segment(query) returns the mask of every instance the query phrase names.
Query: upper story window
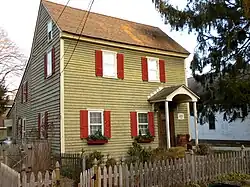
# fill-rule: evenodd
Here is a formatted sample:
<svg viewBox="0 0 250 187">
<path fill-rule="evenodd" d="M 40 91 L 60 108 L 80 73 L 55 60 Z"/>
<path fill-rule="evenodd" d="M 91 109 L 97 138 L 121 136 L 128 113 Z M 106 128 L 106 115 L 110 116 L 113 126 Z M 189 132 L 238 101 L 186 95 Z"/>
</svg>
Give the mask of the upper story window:
<svg viewBox="0 0 250 187">
<path fill-rule="evenodd" d="M 140 134 L 141 132 L 141 135 L 146 135 L 148 130 L 148 113 L 146 112 L 141 112 L 136 114 L 138 114 L 137 120 L 138 118 L 138 128 Z"/>
<path fill-rule="evenodd" d="M 49 77 L 52 73 L 52 50 L 49 50 L 47 53 L 47 77 Z"/>
<path fill-rule="evenodd" d="M 161 82 L 165 83 L 166 81 L 165 65 L 165 61 L 157 58 L 151 57 L 143 57 L 141 58 L 142 70 L 142 79 L 143 81 L 156 82 Z"/>
<path fill-rule="evenodd" d="M 108 77 L 117 78 L 117 53 L 109 51 L 103 51 L 103 75 L 104 77 Z"/>
<path fill-rule="evenodd" d="M 21 103 L 24 103 L 28 101 L 28 81 L 25 81 L 21 86 Z"/>
<path fill-rule="evenodd" d="M 148 81 L 153 81 L 158 82 L 159 80 L 159 60 L 155 58 L 147 58 L 148 66 Z"/>
<path fill-rule="evenodd" d="M 49 20 L 47 24 L 47 33 L 48 41 L 51 41 L 53 38 L 53 25 L 52 20 Z"/>
<path fill-rule="evenodd" d="M 99 131 L 100 132 L 103 134 L 104 134 L 104 130 L 103 126 L 104 128 L 103 117 L 103 111 L 89 111 L 89 135 L 93 135 L 97 132 Z"/>
<path fill-rule="evenodd" d="M 55 50 L 56 49 L 52 48 L 50 49 L 49 49 L 46 53 L 44 57 L 44 77 L 45 79 L 49 77 L 50 76 L 55 73 Z"/>
<path fill-rule="evenodd" d="M 95 59 L 96 65 L 95 63 L 96 72 L 96 76 L 103 77 L 116 78 L 120 79 L 124 79 L 124 55 L 120 53 L 117 53 L 113 51 L 100 50 L 96 50 L 95 53 Z"/>
</svg>

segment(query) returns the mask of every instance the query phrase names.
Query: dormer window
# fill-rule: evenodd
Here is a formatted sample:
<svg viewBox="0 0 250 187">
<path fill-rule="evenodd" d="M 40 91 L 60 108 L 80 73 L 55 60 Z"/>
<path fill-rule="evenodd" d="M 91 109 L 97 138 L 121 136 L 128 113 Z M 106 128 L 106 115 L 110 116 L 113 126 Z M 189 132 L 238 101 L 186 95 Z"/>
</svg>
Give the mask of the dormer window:
<svg viewBox="0 0 250 187">
<path fill-rule="evenodd" d="M 52 20 L 49 20 L 47 24 L 47 30 L 48 42 L 50 42 L 52 40 L 53 36 L 53 31 L 52 33 L 53 29 L 52 31 L 53 25 Z"/>
</svg>

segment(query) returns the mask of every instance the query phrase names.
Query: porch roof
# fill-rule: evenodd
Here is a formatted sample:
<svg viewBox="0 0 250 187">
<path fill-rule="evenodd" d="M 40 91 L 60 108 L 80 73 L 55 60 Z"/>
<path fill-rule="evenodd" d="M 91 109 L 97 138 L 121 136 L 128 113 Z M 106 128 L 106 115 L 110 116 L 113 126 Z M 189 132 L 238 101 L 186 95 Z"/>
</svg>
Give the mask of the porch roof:
<svg viewBox="0 0 250 187">
<path fill-rule="evenodd" d="M 157 90 L 157 91 L 150 95 L 148 101 L 152 103 L 154 103 L 164 101 L 173 101 L 174 98 L 179 96 L 178 100 L 179 99 L 182 100 L 185 102 L 197 102 L 199 98 L 199 96 L 198 96 L 190 90 L 187 86 L 183 85 L 176 85 L 178 86 L 164 87 L 162 88 Z M 182 98 L 180 97 L 183 96 Z"/>
</svg>

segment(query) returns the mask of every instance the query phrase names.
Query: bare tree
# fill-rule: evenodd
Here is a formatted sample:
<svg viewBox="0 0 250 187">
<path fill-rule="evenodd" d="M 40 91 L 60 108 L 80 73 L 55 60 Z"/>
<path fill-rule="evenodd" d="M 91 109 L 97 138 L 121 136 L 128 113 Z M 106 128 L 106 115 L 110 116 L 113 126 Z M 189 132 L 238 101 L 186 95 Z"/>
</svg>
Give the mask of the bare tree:
<svg viewBox="0 0 250 187">
<path fill-rule="evenodd" d="M 9 38 L 7 34 L 4 29 L 0 28 L 0 84 L 2 87 L 6 87 L 6 80 L 8 80 L 14 77 L 19 77 L 22 75 L 26 62 L 26 58 L 20 51 L 20 50 L 15 43 L 11 40 Z"/>
</svg>

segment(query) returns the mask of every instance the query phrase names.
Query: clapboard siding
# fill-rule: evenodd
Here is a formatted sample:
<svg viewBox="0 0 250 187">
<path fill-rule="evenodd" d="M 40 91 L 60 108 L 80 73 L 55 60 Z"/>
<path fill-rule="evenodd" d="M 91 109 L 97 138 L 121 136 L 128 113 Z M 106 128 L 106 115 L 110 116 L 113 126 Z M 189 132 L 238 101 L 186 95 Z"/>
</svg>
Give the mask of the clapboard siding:
<svg viewBox="0 0 250 187">
<path fill-rule="evenodd" d="M 97 150 L 117 156 L 123 155 L 131 144 L 132 142 L 130 128 L 130 112 L 138 110 L 151 110 L 152 106 L 147 101 L 149 94 L 156 90 L 160 86 L 169 86 L 181 84 L 185 84 L 184 63 L 184 59 L 166 56 L 157 55 L 119 48 L 108 47 L 86 42 L 79 42 L 69 64 L 68 61 L 72 53 L 76 41 L 65 39 L 65 59 L 64 64 L 68 63 L 64 73 L 64 112 L 65 134 L 65 152 L 79 152 L 83 149 L 87 151 Z M 111 138 L 108 144 L 99 146 L 87 146 L 86 140 L 80 140 L 80 118 L 79 114 L 81 109 L 103 109 L 111 111 Z M 95 50 L 101 49 L 112 50 L 124 54 L 124 80 L 99 77 L 95 77 Z M 158 57 L 166 61 L 166 67 L 167 83 L 157 83 L 143 82 L 141 76 L 141 56 L 149 56 Z M 176 129 L 177 132 L 188 133 L 188 121 L 183 120 Z M 156 137 L 154 142 L 148 145 L 154 147 L 158 147 L 158 132 L 157 115 L 155 112 L 155 130 Z M 177 108 L 179 112 L 183 112 L 187 116 L 186 103 Z"/>
<path fill-rule="evenodd" d="M 38 129 L 37 116 L 39 112 L 48 112 L 48 122 L 50 126 L 49 130 L 49 139 L 52 144 L 52 150 L 59 152 L 60 150 L 60 32 L 54 22 L 53 25 L 53 39 L 49 44 L 47 38 L 47 22 L 49 21 L 50 17 L 43 5 L 41 4 L 39 9 L 36 27 L 33 42 L 30 58 L 23 77 L 21 84 L 27 80 L 29 88 L 28 89 L 29 95 L 27 103 L 21 104 L 21 92 L 19 87 L 16 99 L 17 107 L 17 116 L 24 118 L 26 118 L 26 126 L 27 138 L 32 139 L 36 139 L 38 134 L 34 132 Z M 44 79 L 44 55 L 50 47 L 55 47 L 55 60 L 56 58 L 55 74 L 48 78 L 49 79 Z M 12 112 L 16 111 L 14 109 Z M 30 133 L 32 131 L 35 133 Z"/>
</svg>

